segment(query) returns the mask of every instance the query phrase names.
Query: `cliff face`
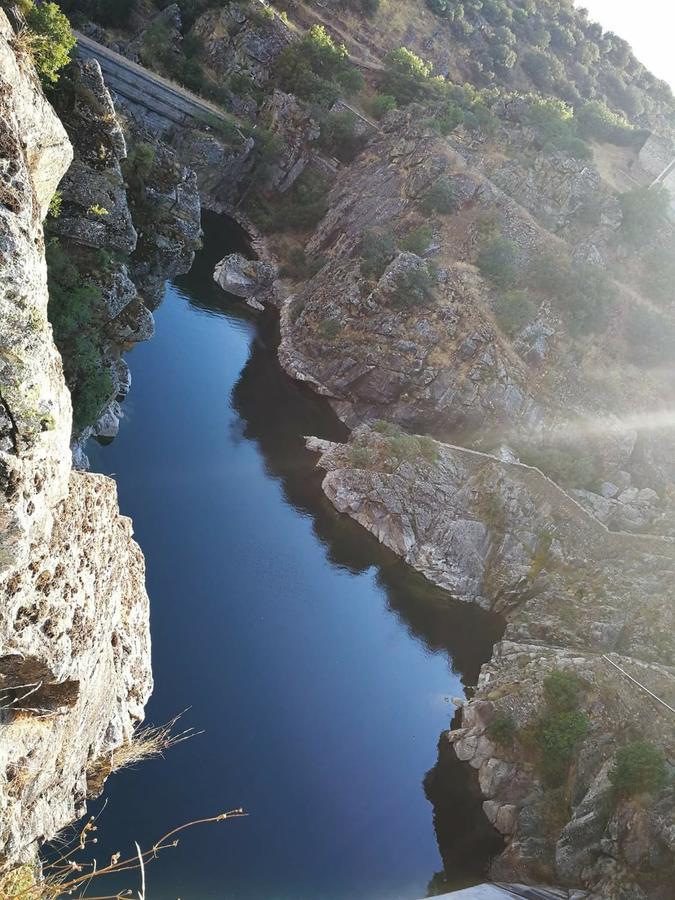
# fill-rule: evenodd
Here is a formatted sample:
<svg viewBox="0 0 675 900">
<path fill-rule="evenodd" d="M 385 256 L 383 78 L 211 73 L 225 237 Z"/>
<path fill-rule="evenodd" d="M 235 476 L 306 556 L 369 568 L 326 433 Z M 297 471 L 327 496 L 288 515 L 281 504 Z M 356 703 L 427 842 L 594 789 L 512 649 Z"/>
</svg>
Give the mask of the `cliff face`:
<svg viewBox="0 0 675 900">
<path fill-rule="evenodd" d="M 618 672 L 604 654 L 671 706 L 675 704 L 673 610 L 670 595 L 675 545 L 667 539 L 610 532 L 536 469 L 453 446 L 362 428 L 355 431 L 348 446 L 310 440 L 310 446 L 321 452 L 320 466 L 327 470 L 323 489 L 338 510 L 351 516 L 433 582 L 466 600 L 500 612 L 508 621 L 504 637 L 481 672 L 476 691 L 463 709 L 461 727 L 441 739 L 452 743 L 458 756 L 477 770 L 486 816 L 508 841 L 505 851 L 492 863 L 495 880 L 557 883 L 592 889 L 597 897 L 666 898 L 670 889 L 668 875 L 675 860 L 672 826 L 675 796 L 668 786 L 650 798 L 616 801 L 607 775 L 617 748 L 638 737 L 661 747 L 670 759 L 675 751 L 671 714 Z M 543 680 L 553 671 L 573 673 L 583 686 L 579 703 L 590 725 L 574 754 L 574 763 L 554 788 L 545 779 L 546 747 L 536 728 L 544 707 Z M 490 726 L 497 721 L 509 721 L 511 732 L 506 736 Z"/>
<path fill-rule="evenodd" d="M 0 862 L 6 866 L 31 855 L 37 843 L 50 838 L 84 811 L 88 773 L 99 759 L 130 738 L 151 690 L 148 613 L 142 554 L 132 539 L 130 521 L 119 514 L 114 482 L 104 477 L 72 472 L 70 450 L 71 408 L 61 364 L 47 319 L 47 289 L 42 222 L 55 187 L 71 162 L 72 150 L 64 129 L 44 97 L 29 60 L 16 51 L 11 25 L 0 11 L 0 316 L 2 323 L 0 394 L 2 398 L 0 588 L 5 600 L 0 611 Z"/>
</svg>

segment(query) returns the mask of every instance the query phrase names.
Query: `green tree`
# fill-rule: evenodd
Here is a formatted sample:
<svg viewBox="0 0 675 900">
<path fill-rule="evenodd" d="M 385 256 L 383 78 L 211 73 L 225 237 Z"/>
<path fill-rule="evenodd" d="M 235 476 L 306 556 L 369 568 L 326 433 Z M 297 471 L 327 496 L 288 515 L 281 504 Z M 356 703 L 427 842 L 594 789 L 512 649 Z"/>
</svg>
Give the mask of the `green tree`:
<svg viewBox="0 0 675 900">
<path fill-rule="evenodd" d="M 622 212 L 622 229 L 626 240 L 636 246 L 643 246 L 651 242 L 657 234 L 664 226 L 670 203 L 670 196 L 666 188 L 660 184 L 653 187 L 636 187 L 621 195 L 620 199 Z"/>
<path fill-rule="evenodd" d="M 67 18 L 56 3 L 50 2 L 37 4 L 32 4 L 26 15 L 26 22 L 30 32 L 30 48 L 37 69 L 43 81 L 49 85 L 58 82 L 58 73 L 70 60 L 70 55 L 76 41 Z"/>
<path fill-rule="evenodd" d="M 517 249 L 515 244 L 503 236 L 499 235 L 488 241 L 480 250 L 477 261 L 478 267 L 482 274 L 489 279 L 496 285 L 503 288 L 511 285 L 515 282 L 517 274 Z"/>
<path fill-rule="evenodd" d="M 609 773 L 609 778 L 618 796 L 627 797 L 647 792 L 651 793 L 660 790 L 667 782 L 665 759 L 663 752 L 644 740 L 636 740 L 617 751 L 614 763 Z"/>
<path fill-rule="evenodd" d="M 361 258 L 361 271 L 366 278 L 376 280 L 380 278 L 396 253 L 396 244 L 391 234 L 368 230 L 363 234 L 359 250 L 359 254 Z"/>
<path fill-rule="evenodd" d="M 388 94 L 377 94 L 373 99 L 371 105 L 371 111 L 373 116 L 378 120 L 382 119 L 387 112 L 397 108 L 398 105 L 395 97 Z"/>
</svg>

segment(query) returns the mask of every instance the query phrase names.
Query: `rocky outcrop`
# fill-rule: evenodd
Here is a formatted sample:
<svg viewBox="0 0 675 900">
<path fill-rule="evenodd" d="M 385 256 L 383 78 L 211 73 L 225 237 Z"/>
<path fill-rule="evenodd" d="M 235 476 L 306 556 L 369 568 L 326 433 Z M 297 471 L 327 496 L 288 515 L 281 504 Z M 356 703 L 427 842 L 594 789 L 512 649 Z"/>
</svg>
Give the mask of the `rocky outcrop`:
<svg viewBox="0 0 675 900">
<path fill-rule="evenodd" d="M 261 87 L 270 77 L 272 65 L 281 51 L 294 39 L 293 31 L 280 17 L 274 8 L 261 0 L 251 0 L 249 4 L 231 3 L 226 6 L 208 10 L 202 14 L 194 25 L 193 34 L 202 42 L 204 61 L 212 72 L 222 80 L 238 77 L 247 79 L 252 83 Z"/>
<path fill-rule="evenodd" d="M 507 840 L 507 847 L 492 865 L 496 880 L 527 880 L 587 887 L 598 897 L 667 898 L 669 887 L 663 873 L 672 867 L 675 851 L 671 827 L 675 797 L 670 787 L 638 804 L 611 796 L 607 774 L 616 748 L 638 736 L 663 748 L 671 759 L 674 751 L 671 713 L 614 670 L 605 655 L 672 707 L 675 703 L 674 611 L 669 591 L 675 565 L 675 544 L 668 539 L 611 532 L 538 470 L 486 454 L 407 435 L 384 425 L 376 431 L 356 429 L 348 446 L 310 439 L 309 446 L 321 453 L 319 465 L 326 470 L 323 489 L 337 509 L 352 517 L 433 582 L 461 598 L 501 613 L 507 622 L 504 638 L 482 671 L 475 694 L 463 710 L 461 727 L 447 736 L 458 756 L 477 770 L 487 816 Z M 542 686 L 545 676 L 554 671 L 574 672 L 584 685 L 582 705 L 591 724 L 564 787 L 564 797 L 547 787 L 537 766 L 538 748 L 527 741 L 543 708 Z M 518 738 L 499 742 L 489 725 L 498 717 L 508 717 Z"/>
<path fill-rule="evenodd" d="M 251 304 L 259 308 L 263 308 L 259 298 L 272 290 L 277 273 L 276 268 L 271 264 L 265 261 L 248 259 L 238 253 L 233 253 L 223 258 L 217 265 L 212 276 L 217 284 L 225 291 L 236 296 L 244 298 Z"/>
<path fill-rule="evenodd" d="M 51 197 L 73 154 L 66 133 L 44 96 L 29 60 L 16 54 L 12 29 L 0 10 L 0 317 L 3 325 L 0 382 L 2 441 L 0 448 L 0 591 L 4 599 L 0 615 L 0 867 L 30 858 L 39 843 L 50 838 L 84 812 L 88 774 L 94 761 L 129 739 L 151 690 L 147 596 L 145 591 L 143 558 L 131 535 L 130 522 L 119 515 L 114 482 L 104 477 L 72 472 L 70 455 L 71 407 L 61 365 L 47 321 L 47 290 L 42 221 Z"/>
</svg>

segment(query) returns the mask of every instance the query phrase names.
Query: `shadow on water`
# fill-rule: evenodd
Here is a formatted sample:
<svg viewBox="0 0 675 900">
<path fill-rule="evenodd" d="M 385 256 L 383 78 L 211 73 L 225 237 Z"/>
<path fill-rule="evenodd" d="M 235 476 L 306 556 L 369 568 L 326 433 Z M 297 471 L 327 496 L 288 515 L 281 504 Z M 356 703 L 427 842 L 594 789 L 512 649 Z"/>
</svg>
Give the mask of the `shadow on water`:
<svg viewBox="0 0 675 900">
<path fill-rule="evenodd" d="M 502 630 L 499 619 L 448 596 L 409 568 L 352 520 L 337 513 L 323 494 L 315 456 L 304 448 L 305 434 L 343 441 L 348 434 L 326 401 L 282 373 L 277 358 L 277 320 L 273 311 L 258 315 L 213 283 L 213 266 L 226 252 L 247 251 L 244 235 L 225 219 L 206 215 L 204 245 L 189 273 L 168 286 L 154 340 L 135 349 L 131 363 L 134 381 L 119 436 L 109 448 L 90 448 L 95 469 L 116 473 L 122 511 L 131 516 L 146 558 L 152 618 L 155 691 L 148 707 L 149 720 L 159 724 L 190 705 L 189 722 L 207 733 L 136 772 L 121 773 L 109 781 L 98 849 L 103 858 L 134 840 L 146 847 L 170 826 L 242 803 L 252 815 L 221 835 L 216 829 L 185 834 L 180 855 L 169 855 L 152 873 L 152 900 L 417 900 L 439 864 L 428 799 L 433 807 L 436 836 L 446 875 L 434 877 L 431 888 L 480 882 L 496 845 L 475 793 L 475 773 L 441 751 L 441 764 L 433 768 L 437 738 L 451 716 L 450 695 L 473 683 Z"/>
<path fill-rule="evenodd" d="M 176 281 L 192 307 L 213 315 L 235 316 L 256 325 L 250 356 L 233 390 L 232 403 L 241 420 L 242 438 L 257 444 L 268 475 L 280 481 L 288 503 L 311 518 L 313 530 L 331 563 L 357 575 L 375 567 L 377 583 L 385 590 L 388 607 L 411 636 L 423 642 L 430 652 L 446 652 L 452 669 L 467 688 L 475 685 L 482 663 L 489 660 L 494 643 L 500 639 L 505 625 L 499 617 L 455 599 L 415 571 L 347 516 L 338 514 L 321 489 L 323 473 L 316 466 L 317 455 L 307 450 L 304 438 L 310 435 L 341 442 L 348 438 L 348 429 L 341 423 L 326 400 L 284 373 L 276 354 L 279 338 L 277 312 L 266 310 L 262 315 L 249 309 L 243 301 L 229 298 L 214 283 L 206 292 L 203 288 L 220 256 L 216 218 L 207 213 L 205 220 L 205 246 L 188 277 Z M 428 896 L 465 887 L 483 879 L 489 861 L 504 846 L 501 838 L 489 825 L 482 811 L 482 799 L 473 770 L 458 760 L 448 742 L 440 737 L 437 764 L 426 774 L 423 789 L 433 809 L 434 828 L 444 869 L 434 874 L 428 886 Z M 251 255 L 240 233 L 233 249 Z M 202 285 L 198 291 L 192 290 L 195 283 Z"/>
</svg>

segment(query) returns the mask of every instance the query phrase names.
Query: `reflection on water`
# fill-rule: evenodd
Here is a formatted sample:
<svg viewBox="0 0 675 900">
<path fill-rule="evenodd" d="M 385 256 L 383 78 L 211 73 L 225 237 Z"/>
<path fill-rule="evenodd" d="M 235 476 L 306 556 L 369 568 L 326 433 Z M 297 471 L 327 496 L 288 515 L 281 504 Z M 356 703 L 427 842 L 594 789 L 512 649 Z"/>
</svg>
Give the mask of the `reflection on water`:
<svg viewBox="0 0 675 900">
<path fill-rule="evenodd" d="M 499 631 L 498 622 L 479 610 L 453 601 L 407 568 L 350 519 L 338 515 L 323 496 L 314 456 L 304 448 L 303 434 L 342 439 L 346 433 L 325 402 L 282 375 L 275 357 L 276 324 L 271 314 L 257 321 L 241 302 L 227 297 L 211 280 L 212 265 L 240 239 L 221 219 L 207 218 L 205 245 L 189 275 L 176 280 L 157 316 L 157 337 L 134 351 L 131 361 L 134 383 L 118 439 L 109 447 L 91 449 L 92 462 L 99 470 L 117 473 L 122 511 L 133 516 L 137 536 L 146 556 L 151 599 L 156 689 L 148 713 L 158 723 L 190 705 L 189 721 L 207 733 L 175 749 L 163 760 L 111 779 L 100 825 L 102 857 L 135 839 L 147 846 L 171 825 L 243 804 L 250 818 L 186 835 L 179 849 L 148 873 L 152 900 L 227 898 L 239 900 L 416 900 L 441 864 L 422 780 L 435 761 L 437 737 L 453 713 L 448 698 L 473 682 Z M 461 855 L 442 854 L 456 881 L 479 880 L 489 852 L 484 832 L 467 842 L 467 809 L 457 793 L 456 836 L 443 831 L 444 845 L 463 842 Z M 469 783 L 461 770 L 456 782 Z"/>
</svg>

